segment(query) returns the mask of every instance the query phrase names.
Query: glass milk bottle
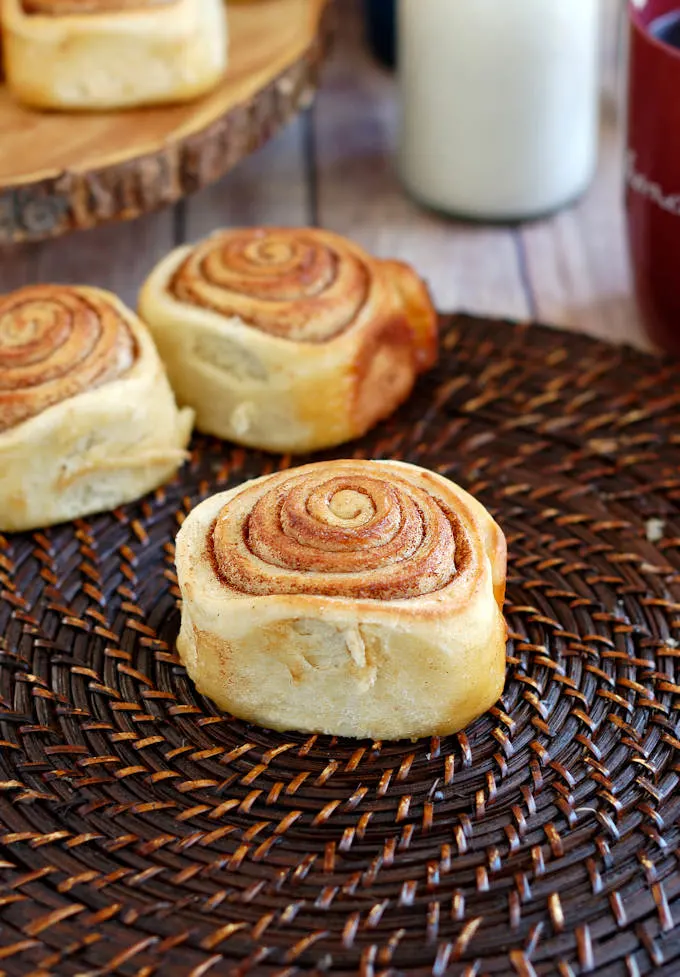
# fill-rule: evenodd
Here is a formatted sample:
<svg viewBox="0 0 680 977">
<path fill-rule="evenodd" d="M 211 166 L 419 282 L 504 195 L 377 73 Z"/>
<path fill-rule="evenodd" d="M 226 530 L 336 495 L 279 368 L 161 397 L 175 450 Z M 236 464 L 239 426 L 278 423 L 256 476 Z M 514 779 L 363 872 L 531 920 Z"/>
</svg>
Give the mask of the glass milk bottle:
<svg viewBox="0 0 680 977">
<path fill-rule="evenodd" d="M 599 0 L 398 0 L 398 50 L 401 117 L 399 168 L 406 189 L 422 203 L 451 214 L 483 220 L 517 220 L 540 216 L 573 201 L 587 188 L 595 169 L 597 154 L 599 82 Z"/>
</svg>

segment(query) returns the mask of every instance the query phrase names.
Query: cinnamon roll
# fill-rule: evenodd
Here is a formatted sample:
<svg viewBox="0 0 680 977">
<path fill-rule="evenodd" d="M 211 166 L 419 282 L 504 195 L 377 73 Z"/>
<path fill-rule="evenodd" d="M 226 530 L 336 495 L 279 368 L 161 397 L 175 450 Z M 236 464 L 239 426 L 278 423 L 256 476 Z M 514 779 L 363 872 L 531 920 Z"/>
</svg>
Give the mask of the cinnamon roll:
<svg viewBox="0 0 680 977">
<path fill-rule="evenodd" d="M 401 462 L 332 461 L 272 474 L 207 499 L 188 515 L 177 538 L 176 559 L 183 611 L 177 649 L 198 689 L 227 712 L 269 728 L 377 739 L 444 735 L 463 728 L 496 702 L 504 684 L 506 628 L 502 612 L 506 570 L 506 545 L 502 531 L 479 502 L 442 476 Z"/>
<path fill-rule="evenodd" d="M 224 0 L 0 0 L 2 14 L 5 70 L 8 86 L 17 99 L 31 106 L 64 109 L 107 109 L 190 100 L 213 88 L 225 72 L 227 61 L 227 28 Z"/>
<path fill-rule="evenodd" d="M 153 333 L 179 400 L 195 408 L 199 430 L 262 449 L 296 453 L 337 445 L 360 435 L 396 409 L 409 395 L 418 374 L 433 365 L 437 350 L 437 318 L 425 285 L 410 267 L 397 261 L 376 260 L 344 237 L 316 229 L 255 228 L 220 231 L 195 246 L 177 248 L 156 267 L 142 288 L 139 311 Z"/>
<path fill-rule="evenodd" d="M 96 288 L 44 285 L 27 287 L 0 298 L 0 531 L 22 530 L 43 526 L 115 507 L 143 495 L 173 475 L 184 460 L 193 420 L 191 409 L 178 410 L 163 367 L 147 329 L 115 296 Z"/>
</svg>

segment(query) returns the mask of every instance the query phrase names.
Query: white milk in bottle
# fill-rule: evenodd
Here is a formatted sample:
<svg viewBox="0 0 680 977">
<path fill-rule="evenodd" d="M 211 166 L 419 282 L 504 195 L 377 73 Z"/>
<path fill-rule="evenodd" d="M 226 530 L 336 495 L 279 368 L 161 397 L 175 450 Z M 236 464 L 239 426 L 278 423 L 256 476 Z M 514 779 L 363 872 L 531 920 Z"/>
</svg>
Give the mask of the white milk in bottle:
<svg viewBox="0 0 680 977">
<path fill-rule="evenodd" d="M 486 220 L 514 220 L 538 216 L 570 202 L 586 189 L 594 172 L 597 155 L 599 76 L 599 0 L 398 0 L 398 68 L 401 103 L 399 169 L 406 188 L 422 203 L 446 212 Z"/>
</svg>

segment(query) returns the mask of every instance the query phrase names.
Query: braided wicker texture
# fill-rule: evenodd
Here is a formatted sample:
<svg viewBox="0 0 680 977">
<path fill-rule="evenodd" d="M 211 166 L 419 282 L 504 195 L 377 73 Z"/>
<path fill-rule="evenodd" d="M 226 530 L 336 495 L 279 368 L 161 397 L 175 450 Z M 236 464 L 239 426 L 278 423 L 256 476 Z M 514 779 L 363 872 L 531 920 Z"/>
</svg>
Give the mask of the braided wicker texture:
<svg viewBox="0 0 680 977">
<path fill-rule="evenodd" d="M 443 360 L 400 414 L 344 454 L 402 458 L 446 473 L 476 494 L 500 520 L 509 541 L 508 676 L 504 697 L 492 711 L 456 737 L 409 743 L 354 742 L 271 733 L 221 715 L 193 689 L 173 650 L 179 619 L 173 561 L 173 536 L 189 507 L 213 492 L 290 462 L 198 438 L 181 480 L 134 506 L 72 525 L 0 540 L 0 882 L 0 972 L 7 975 L 173 977 L 321 974 L 417 975 L 680 974 L 680 730 L 680 390 L 678 366 L 547 329 L 461 318 L 445 319 Z"/>
</svg>

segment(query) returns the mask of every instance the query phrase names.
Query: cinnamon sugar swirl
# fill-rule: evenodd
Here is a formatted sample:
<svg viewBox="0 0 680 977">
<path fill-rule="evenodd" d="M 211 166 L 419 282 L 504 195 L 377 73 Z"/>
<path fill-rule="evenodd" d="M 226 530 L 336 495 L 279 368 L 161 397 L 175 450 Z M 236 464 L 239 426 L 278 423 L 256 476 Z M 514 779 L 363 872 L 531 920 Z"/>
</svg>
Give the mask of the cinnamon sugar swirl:
<svg viewBox="0 0 680 977">
<path fill-rule="evenodd" d="M 228 712 L 270 728 L 382 739 L 442 735 L 459 730 L 493 705 L 502 690 L 505 671 L 505 625 L 502 613 L 506 567 L 505 536 L 481 504 L 447 479 L 411 465 L 396 462 L 334 461 L 275 473 L 206 500 L 188 516 L 177 538 L 176 563 L 183 602 L 178 651 L 198 689 Z"/>
<path fill-rule="evenodd" d="M 221 231 L 194 246 L 177 249 L 156 267 L 142 289 L 139 310 L 153 333 L 180 401 L 195 407 L 199 430 L 255 447 L 297 453 L 339 444 L 361 435 L 408 398 L 418 374 L 432 366 L 437 354 L 437 319 L 425 285 L 410 267 L 399 262 L 375 259 L 344 237 L 316 229 L 255 228 Z"/>
<path fill-rule="evenodd" d="M 144 494 L 172 475 L 183 461 L 193 419 L 191 410 L 178 411 L 162 365 L 146 328 L 114 296 L 95 288 L 42 285 L 27 287 L 0 298 L 0 531 L 33 528 L 113 507 Z"/>
<path fill-rule="evenodd" d="M 99 110 L 191 100 L 213 88 L 225 72 L 227 61 L 227 26 L 224 0 L 1 0 L 5 69 L 8 87 L 19 101 L 38 107 L 75 110 Z"/>
</svg>

